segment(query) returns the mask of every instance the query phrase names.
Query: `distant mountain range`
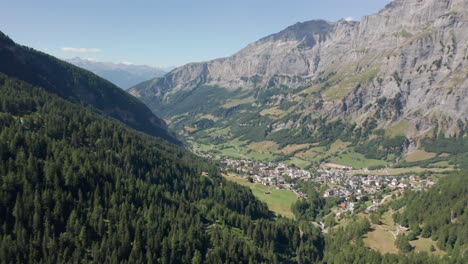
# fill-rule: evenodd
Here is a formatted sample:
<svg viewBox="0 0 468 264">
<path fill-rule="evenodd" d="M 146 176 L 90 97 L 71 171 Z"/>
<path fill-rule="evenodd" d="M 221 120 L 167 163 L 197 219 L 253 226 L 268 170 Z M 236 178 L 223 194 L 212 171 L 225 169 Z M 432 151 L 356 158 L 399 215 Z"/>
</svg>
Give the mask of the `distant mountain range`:
<svg viewBox="0 0 468 264">
<path fill-rule="evenodd" d="M 103 62 L 85 58 L 75 57 L 76 58 L 67 59 L 66 61 L 80 67 L 90 71 L 110 81 L 121 88 L 126 89 L 132 86 L 147 80 L 163 76 L 168 72 L 174 68 L 172 67 L 154 67 L 143 65 L 137 65 L 125 63 L 121 63 Z"/>
</svg>

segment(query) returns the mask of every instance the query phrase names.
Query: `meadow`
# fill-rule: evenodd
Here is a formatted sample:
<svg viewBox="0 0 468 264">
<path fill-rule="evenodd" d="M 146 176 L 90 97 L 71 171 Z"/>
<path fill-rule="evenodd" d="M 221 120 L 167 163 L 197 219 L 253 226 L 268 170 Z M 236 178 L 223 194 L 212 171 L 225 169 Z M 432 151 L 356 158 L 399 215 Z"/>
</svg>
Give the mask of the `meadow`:
<svg viewBox="0 0 468 264">
<path fill-rule="evenodd" d="M 291 210 L 291 205 L 297 201 L 298 197 L 294 192 L 287 190 L 280 190 L 273 186 L 266 186 L 261 184 L 255 183 L 250 183 L 247 179 L 232 173 L 223 176 L 228 180 L 250 188 L 255 196 L 260 200 L 264 202 L 268 205 L 269 209 L 277 215 L 281 215 L 285 217 L 293 219 L 294 215 Z"/>
</svg>

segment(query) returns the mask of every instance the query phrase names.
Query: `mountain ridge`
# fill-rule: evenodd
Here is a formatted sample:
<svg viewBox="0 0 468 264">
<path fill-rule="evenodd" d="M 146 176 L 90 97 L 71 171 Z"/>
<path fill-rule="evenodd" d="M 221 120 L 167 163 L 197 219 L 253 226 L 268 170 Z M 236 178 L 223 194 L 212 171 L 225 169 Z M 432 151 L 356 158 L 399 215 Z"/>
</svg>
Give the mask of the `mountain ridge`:
<svg viewBox="0 0 468 264">
<path fill-rule="evenodd" d="M 122 63 L 117 63 L 100 61 L 77 57 L 66 59 L 66 61 L 77 66 L 88 70 L 108 80 L 124 90 L 144 81 L 162 76 L 172 69 L 172 67 L 165 68 L 161 67 L 154 67 L 145 65 L 141 65 Z"/>
<path fill-rule="evenodd" d="M 106 80 L 88 71 L 51 56 L 28 47 L 19 45 L 2 32 L 0 35 L 0 71 L 8 76 L 31 84 L 35 86 L 41 87 L 49 92 L 60 96 L 75 103 L 91 106 L 100 111 L 104 114 L 118 120 L 139 131 L 168 140 L 174 143 L 180 143 L 167 130 L 167 126 L 165 122 L 154 114 L 141 102 L 113 84 Z"/>
<path fill-rule="evenodd" d="M 336 22 L 312 21 L 297 24 L 252 43 L 232 56 L 201 63 L 192 63 L 175 69 L 163 77 L 146 82 L 128 90 L 131 94 L 142 99 L 149 105 L 160 105 L 163 109 L 177 103 L 178 94 L 189 93 L 201 86 L 220 87 L 232 92 L 237 89 L 260 91 L 282 86 L 289 87 L 285 97 L 273 102 L 279 95 L 274 93 L 269 104 L 278 105 L 280 100 L 287 100 L 299 104 L 292 112 L 302 117 L 325 118 L 331 120 L 335 118 L 349 118 L 359 124 L 364 116 L 369 115 L 377 119 L 379 127 L 387 128 L 401 121 L 413 122 L 416 133 L 407 136 L 421 135 L 436 126 L 446 133 L 455 133 L 460 130 L 460 122 L 465 126 L 468 117 L 467 74 L 464 69 L 468 68 L 468 31 L 467 14 L 468 0 L 424 1 L 413 0 L 407 1 L 397 0 L 389 4 L 376 14 L 364 17 L 361 22 L 350 22 L 342 20 Z M 302 34 L 301 26 L 314 25 L 324 25 L 321 30 Z M 282 122 L 272 122 L 277 128 L 290 126 L 291 118 Z M 292 121 L 296 128 L 305 124 Z M 387 101 L 379 108 L 378 100 Z M 295 34 L 287 33 L 295 28 Z M 262 102 L 255 101 L 257 107 Z M 395 105 L 387 104 L 393 100 Z M 322 107 L 311 107 L 318 104 Z"/>
</svg>

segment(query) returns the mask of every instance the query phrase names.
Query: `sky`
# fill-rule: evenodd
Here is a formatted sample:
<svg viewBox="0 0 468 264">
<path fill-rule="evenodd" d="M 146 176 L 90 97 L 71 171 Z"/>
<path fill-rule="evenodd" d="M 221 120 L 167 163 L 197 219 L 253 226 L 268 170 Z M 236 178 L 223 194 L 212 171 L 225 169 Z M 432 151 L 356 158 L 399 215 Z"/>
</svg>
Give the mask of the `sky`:
<svg viewBox="0 0 468 264">
<path fill-rule="evenodd" d="M 191 62 L 204 61 L 231 55 L 248 44 L 270 34 L 275 33 L 295 23 L 316 19 L 324 19 L 330 21 L 336 21 L 340 19 L 352 19 L 358 21 L 364 16 L 376 13 L 387 4 L 389 0 L 234 0 L 227 1 L 219 0 L 77 0 L 0 0 L 0 29 L 18 43 L 29 46 L 63 59 L 75 57 L 89 58 L 97 60 L 157 66 L 179 66 Z"/>
</svg>

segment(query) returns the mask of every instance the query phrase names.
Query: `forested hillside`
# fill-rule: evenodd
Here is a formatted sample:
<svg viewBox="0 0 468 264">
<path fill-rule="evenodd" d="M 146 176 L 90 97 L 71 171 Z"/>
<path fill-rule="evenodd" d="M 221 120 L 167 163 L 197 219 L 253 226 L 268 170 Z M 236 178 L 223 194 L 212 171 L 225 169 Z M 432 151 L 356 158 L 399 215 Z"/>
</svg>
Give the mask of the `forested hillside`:
<svg viewBox="0 0 468 264">
<path fill-rule="evenodd" d="M 307 228 L 300 231 L 297 223 L 283 218 L 272 220 L 266 206 L 254 198 L 250 190 L 224 180 L 214 167 L 184 150 L 127 128 L 119 123 L 96 114 L 96 110 L 76 105 L 44 90 L 4 75 L 0 76 L 0 263 L 178 263 L 310 263 L 321 258 L 324 246 L 322 237 L 316 228 Z"/>
<path fill-rule="evenodd" d="M 395 215 L 395 220 L 402 225 L 410 228 L 414 236 L 420 235 L 426 238 L 432 238 L 440 248 L 450 253 L 453 257 L 468 256 L 468 186 L 467 182 L 468 178 L 468 171 L 463 171 L 443 178 L 440 183 L 432 188 L 427 192 L 409 193 L 398 203 L 401 207 L 405 207 L 403 213 Z"/>
<path fill-rule="evenodd" d="M 129 95 L 118 87 L 90 72 L 58 59 L 49 55 L 24 46 L 19 45 L 1 32 L 0 33 L 0 72 L 38 87 L 41 87 L 50 92 L 77 103 L 92 106 L 103 113 L 116 119 L 135 129 L 139 130 L 154 136 L 157 136 L 176 143 L 178 142 L 174 137 L 167 132 L 165 122 L 156 116 L 142 103 L 137 99 Z"/>
</svg>

